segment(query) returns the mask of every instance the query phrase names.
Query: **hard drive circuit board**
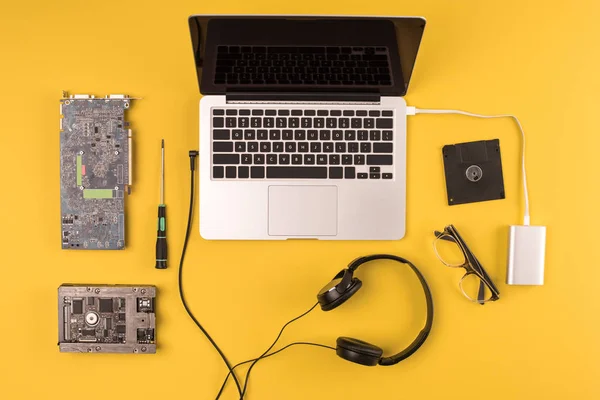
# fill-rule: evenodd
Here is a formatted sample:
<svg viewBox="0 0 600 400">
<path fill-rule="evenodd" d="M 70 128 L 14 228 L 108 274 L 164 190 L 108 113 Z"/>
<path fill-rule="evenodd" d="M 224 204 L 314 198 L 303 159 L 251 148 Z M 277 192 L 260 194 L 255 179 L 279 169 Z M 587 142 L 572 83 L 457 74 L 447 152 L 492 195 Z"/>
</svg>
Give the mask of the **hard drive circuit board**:
<svg viewBox="0 0 600 400">
<path fill-rule="evenodd" d="M 156 288 L 152 286 L 120 286 L 74 285 L 64 284 L 59 287 L 58 294 L 59 316 L 59 344 L 61 352 L 128 353 L 156 353 L 155 322 L 155 306 Z"/>
<path fill-rule="evenodd" d="M 97 98 L 87 95 L 73 95 L 68 97 L 64 95 L 60 102 L 61 116 L 60 149 L 61 205 L 61 241 L 63 249 L 123 249 L 125 245 L 125 224 L 124 201 L 125 192 L 129 192 L 131 183 L 131 131 L 125 117 L 125 112 L 130 106 L 132 99 L 124 95 L 111 95 L 104 98 Z"/>
</svg>

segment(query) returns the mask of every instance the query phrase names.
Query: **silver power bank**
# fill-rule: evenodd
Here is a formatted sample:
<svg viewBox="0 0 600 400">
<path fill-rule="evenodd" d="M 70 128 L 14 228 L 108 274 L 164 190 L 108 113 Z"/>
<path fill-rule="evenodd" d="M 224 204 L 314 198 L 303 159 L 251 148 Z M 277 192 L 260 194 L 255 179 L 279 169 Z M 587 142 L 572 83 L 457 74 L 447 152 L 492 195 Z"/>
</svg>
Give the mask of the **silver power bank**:
<svg viewBox="0 0 600 400">
<path fill-rule="evenodd" d="M 512 285 L 544 285 L 544 280 L 545 247 L 546 235 L 546 226 L 534 226 L 512 225 L 510 229 L 508 256 L 507 284 Z"/>
</svg>

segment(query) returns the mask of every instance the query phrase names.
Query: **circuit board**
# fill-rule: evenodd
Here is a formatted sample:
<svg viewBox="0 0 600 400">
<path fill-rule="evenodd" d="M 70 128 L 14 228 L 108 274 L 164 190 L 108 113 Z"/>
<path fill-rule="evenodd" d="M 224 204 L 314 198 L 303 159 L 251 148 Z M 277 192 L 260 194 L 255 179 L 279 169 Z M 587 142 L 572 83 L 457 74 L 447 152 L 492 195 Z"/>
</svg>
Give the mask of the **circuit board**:
<svg viewBox="0 0 600 400">
<path fill-rule="evenodd" d="M 124 95 L 110 95 L 100 99 L 89 95 L 72 95 L 67 97 L 66 92 L 60 102 L 61 116 L 60 145 L 61 209 L 61 241 L 63 249 L 123 249 L 125 245 L 125 192 L 129 194 L 131 182 L 131 131 L 125 117 L 125 112 L 130 106 L 132 99 Z"/>
<path fill-rule="evenodd" d="M 156 288 L 152 286 L 98 285 L 82 285 L 62 284 L 58 290 L 59 326 L 59 346 L 61 352 L 125 353 L 136 353 L 140 354 L 156 352 L 155 323 L 155 306 Z"/>
</svg>

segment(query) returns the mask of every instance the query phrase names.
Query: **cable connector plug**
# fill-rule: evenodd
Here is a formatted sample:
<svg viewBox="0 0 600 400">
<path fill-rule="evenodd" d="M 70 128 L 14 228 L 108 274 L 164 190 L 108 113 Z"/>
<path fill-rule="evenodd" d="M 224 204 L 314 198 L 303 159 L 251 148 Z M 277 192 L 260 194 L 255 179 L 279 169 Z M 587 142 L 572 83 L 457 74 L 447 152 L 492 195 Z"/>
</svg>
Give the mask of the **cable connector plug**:
<svg viewBox="0 0 600 400">
<path fill-rule="evenodd" d="M 195 150 L 191 150 L 189 151 L 190 163 L 190 170 L 193 171 L 195 170 L 195 160 L 198 155 L 199 155 L 199 151 Z"/>
<path fill-rule="evenodd" d="M 407 106 L 406 109 L 406 115 L 408 116 L 412 116 L 416 115 L 416 107 L 414 106 Z"/>
</svg>

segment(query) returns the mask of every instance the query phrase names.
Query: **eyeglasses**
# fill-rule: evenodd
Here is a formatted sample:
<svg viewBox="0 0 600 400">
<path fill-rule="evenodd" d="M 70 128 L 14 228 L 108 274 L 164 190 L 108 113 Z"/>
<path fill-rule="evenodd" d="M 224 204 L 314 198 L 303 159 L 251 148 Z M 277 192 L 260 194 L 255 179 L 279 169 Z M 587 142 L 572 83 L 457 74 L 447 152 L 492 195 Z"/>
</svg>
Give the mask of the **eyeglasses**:
<svg viewBox="0 0 600 400">
<path fill-rule="evenodd" d="M 459 283 L 459 287 L 465 297 L 471 301 L 482 305 L 487 302 L 491 301 L 495 301 L 499 299 L 499 291 L 481 264 L 470 250 L 456 229 L 452 224 L 444 228 L 444 232 L 434 231 L 435 239 L 433 243 L 433 247 L 437 257 L 445 266 L 456 268 L 464 268 L 466 272 Z"/>
</svg>

